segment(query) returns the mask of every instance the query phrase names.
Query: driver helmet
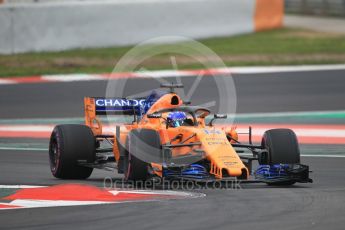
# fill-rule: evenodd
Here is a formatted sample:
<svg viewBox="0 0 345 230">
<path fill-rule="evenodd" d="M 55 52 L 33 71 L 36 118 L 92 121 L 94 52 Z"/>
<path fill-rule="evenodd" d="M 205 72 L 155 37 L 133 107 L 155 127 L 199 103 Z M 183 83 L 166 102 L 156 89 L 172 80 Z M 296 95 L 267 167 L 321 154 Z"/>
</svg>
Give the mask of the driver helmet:
<svg viewBox="0 0 345 230">
<path fill-rule="evenodd" d="M 183 112 L 172 112 L 168 114 L 167 118 L 167 122 L 170 127 L 178 127 L 182 125 L 183 125 L 184 122 L 187 117 L 185 113 Z"/>
</svg>

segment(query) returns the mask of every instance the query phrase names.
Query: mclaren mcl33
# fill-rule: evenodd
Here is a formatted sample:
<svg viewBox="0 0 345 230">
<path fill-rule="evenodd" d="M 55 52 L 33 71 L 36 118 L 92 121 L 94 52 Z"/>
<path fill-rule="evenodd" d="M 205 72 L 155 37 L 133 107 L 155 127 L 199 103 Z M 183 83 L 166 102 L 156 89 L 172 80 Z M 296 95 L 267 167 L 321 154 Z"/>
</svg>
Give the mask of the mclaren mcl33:
<svg viewBox="0 0 345 230">
<path fill-rule="evenodd" d="M 235 128 L 213 125 L 217 119 L 225 119 L 227 115 L 217 114 L 210 116 L 211 112 L 207 108 L 192 106 L 188 102 L 184 102 L 174 89 L 184 87 L 178 84 L 162 85 L 166 90 L 155 90 L 146 98 L 129 99 L 125 98 L 100 98 L 88 97 L 84 98 L 85 125 L 57 125 L 51 135 L 49 147 L 50 168 L 53 176 L 63 179 L 85 179 L 90 176 L 94 168 L 115 170 L 119 173 L 124 175 L 125 180 L 144 181 L 159 177 L 168 180 L 179 180 L 183 179 L 203 181 L 226 180 L 234 179 L 244 181 L 252 181 L 278 185 L 290 185 L 298 182 L 302 183 L 313 182 L 309 177 L 309 167 L 300 163 L 300 154 L 298 141 L 294 131 L 287 129 L 277 129 L 267 130 L 262 137 L 261 144 L 254 145 L 251 140 L 251 127 L 248 133 L 249 137 L 247 143 L 239 143 L 238 134 Z M 110 126 L 112 133 L 106 132 L 100 115 L 128 115 L 133 117 L 132 123 Z M 253 170 L 252 161 L 257 161 L 257 166 Z M 243 154 L 244 150 L 251 154 Z"/>
</svg>

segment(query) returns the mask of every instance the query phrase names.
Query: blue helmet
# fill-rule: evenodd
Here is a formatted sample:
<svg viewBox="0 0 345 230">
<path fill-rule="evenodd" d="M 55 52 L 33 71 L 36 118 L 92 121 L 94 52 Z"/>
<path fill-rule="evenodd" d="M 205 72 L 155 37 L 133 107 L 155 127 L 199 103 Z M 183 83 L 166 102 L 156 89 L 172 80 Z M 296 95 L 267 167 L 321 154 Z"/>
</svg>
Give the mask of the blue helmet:
<svg viewBox="0 0 345 230">
<path fill-rule="evenodd" d="M 182 125 L 183 125 L 184 122 L 187 117 L 185 113 L 183 112 L 172 112 L 168 114 L 167 118 L 167 122 L 170 127 L 178 127 Z"/>
</svg>

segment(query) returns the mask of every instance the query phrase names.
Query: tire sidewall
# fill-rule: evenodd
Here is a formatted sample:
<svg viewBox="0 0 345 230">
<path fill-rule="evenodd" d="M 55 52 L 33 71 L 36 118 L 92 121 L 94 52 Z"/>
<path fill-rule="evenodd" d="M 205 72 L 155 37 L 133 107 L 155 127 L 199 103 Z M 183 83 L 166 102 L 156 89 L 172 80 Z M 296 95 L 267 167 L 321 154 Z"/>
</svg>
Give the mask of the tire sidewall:
<svg viewBox="0 0 345 230">
<path fill-rule="evenodd" d="M 88 163 L 92 163 L 95 159 L 95 155 L 96 141 L 91 129 L 87 126 L 81 125 L 57 125 L 54 129 L 51 136 L 49 146 L 49 150 L 50 166 L 51 172 L 55 177 L 63 179 L 85 179 L 91 175 L 93 169 L 84 167 L 78 165 L 78 161 L 82 160 Z M 53 165 L 52 157 L 52 153 L 54 146 L 56 149 L 56 163 L 57 164 Z"/>
<path fill-rule="evenodd" d="M 288 129 L 272 129 L 265 132 L 262 139 L 261 145 L 266 149 L 268 153 L 264 162 L 264 163 L 269 165 L 274 164 L 285 163 L 294 164 L 300 163 L 300 153 L 299 146 L 296 134 L 292 130 Z"/>
</svg>

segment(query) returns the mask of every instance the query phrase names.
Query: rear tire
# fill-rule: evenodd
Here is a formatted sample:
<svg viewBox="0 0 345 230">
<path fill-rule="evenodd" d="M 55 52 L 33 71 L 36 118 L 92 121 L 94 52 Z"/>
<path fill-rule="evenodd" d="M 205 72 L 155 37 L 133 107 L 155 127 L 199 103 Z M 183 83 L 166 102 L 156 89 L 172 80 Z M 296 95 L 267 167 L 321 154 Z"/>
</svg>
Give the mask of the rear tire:
<svg viewBox="0 0 345 230">
<path fill-rule="evenodd" d="M 131 181 L 144 181 L 148 179 L 149 175 L 149 167 L 151 162 L 161 162 L 161 145 L 159 133 L 154 130 L 148 129 L 139 129 L 137 130 L 133 130 L 129 133 L 126 144 L 128 151 L 126 151 L 126 155 L 124 157 L 124 169 L 125 179 Z"/>
<path fill-rule="evenodd" d="M 262 146 L 266 149 L 268 154 L 266 154 L 259 156 L 259 164 L 263 165 L 286 164 L 296 164 L 300 163 L 300 153 L 298 141 L 296 135 L 292 130 L 288 129 L 272 129 L 265 132 L 262 139 Z M 266 183 L 272 185 L 291 185 L 296 182 L 288 181 L 284 182 Z"/>
<path fill-rule="evenodd" d="M 51 171 L 54 177 L 62 179 L 87 179 L 91 174 L 94 168 L 83 167 L 78 165 L 78 161 L 89 163 L 94 162 L 95 158 L 96 141 L 92 131 L 88 126 L 82 125 L 59 125 L 54 128 L 50 138 L 49 151 L 50 165 Z"/>
</svg>

